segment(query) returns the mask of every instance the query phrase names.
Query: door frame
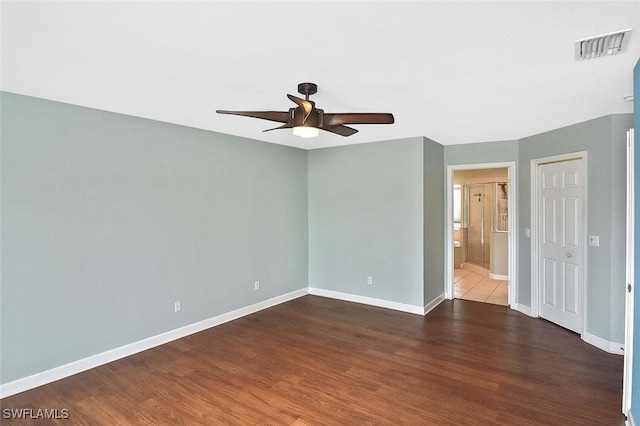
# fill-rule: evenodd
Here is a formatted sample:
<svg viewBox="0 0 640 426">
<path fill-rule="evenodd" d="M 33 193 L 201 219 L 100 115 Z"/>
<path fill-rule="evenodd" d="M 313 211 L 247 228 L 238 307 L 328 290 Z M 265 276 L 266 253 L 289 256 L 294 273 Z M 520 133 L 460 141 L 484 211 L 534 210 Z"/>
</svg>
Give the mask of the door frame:
<svg viewBox="0 0 640 426">
<path fill-rule="evenodd" d="M 540 255 L 541 248 L 539 242 L 540 232 L 538 228 L 539 218 L 538 212 L 540 195 L 539 186 L 539 166 L 548 163 L 574 160 L 581 160 L 580 170 L 583 177 L 583 194 L 582 207 L 583 211 L 581 263 L 583 281 L 581 286 L 580 311 L 581 336 L 584 341 L 584 333 L 586 329 L 587 286 L 588 278 L 587 272 L 588 232 L 588 182 L 587 151 L 575 152 L 533 159 L 530 161 L 531 187 L 531 219 L 530 223 L 531 249 L 531 316 L 540 318 L 540 304 L 539 298 L 541 293 L 539 277 Z"/>
<path fill-rule="evenodd" d="M 461 170 L 484 169 L 507 168 L 509 186 L 508 203 L 509 218 L 508 247 L 508 303 L 510 308 L 514 309 L 516 305 L 517 283 L 517 265 L 516 258 L 517 242 L 516 221 L 517 213 L 516 208 L 517 202 L 516 161 L 481 163 L 468 164 L 448 165 L 446 173 L 445 236 L 445 268 L 444 275 L 445 279 L 444 288 L 445 298 L 450 300 L 454 298 L 453 288 L 454 284 L 454 270 L 453 207 L 453 177 L 454 171 Z"/>
<path fill-rule="evenodd" d="M 630 129 L 627 134 L 627 203 L 626 207 L 627 211 L 626 223 L 627 227 L 626 252 L 626 284 L 628 287 L 625 292 L 625 335 L 624 358 L 623 391 L 622 411 L 624 415 L 628 417 L 631 409 L 631 403 L 633 368 L 633 344 L 635 300 L 634 276 L 635 242 L 635 164 L 634 129 Z"/>
</svg>

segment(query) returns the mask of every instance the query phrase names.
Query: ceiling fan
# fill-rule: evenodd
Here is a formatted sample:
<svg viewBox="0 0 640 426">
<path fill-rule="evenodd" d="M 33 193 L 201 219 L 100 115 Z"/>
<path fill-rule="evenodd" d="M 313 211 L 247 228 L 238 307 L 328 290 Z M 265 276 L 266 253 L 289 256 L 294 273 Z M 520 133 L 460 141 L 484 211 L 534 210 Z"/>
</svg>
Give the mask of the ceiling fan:
<svg viewBox="0 0 640 426">
<path fill-rule="evenodd" d="M 285 123 L 281 126 L 263 131 L 267 131 L 290 128 L 294 130 L 292 134 L 303 137 L 313 137 L 319 135 L 319 130 L 323 130 L 346 137 L 354 134 L 359 131 L 344 124 L 394 124 L 394 118 L 392 114 L 388 113 L 325 113 L 322 109 L 316 108 L 315 103 L 309 100 L 309 96 L 317 93 L 317 84 L 305 82 L 298 85 L 298 92 L 305 96 L 305 100 L 289 94 L 286 96 L 298 106 L 287 111 L 239 111 L 217 110 L 217 113 L 243 116 Z"/>
</svg>

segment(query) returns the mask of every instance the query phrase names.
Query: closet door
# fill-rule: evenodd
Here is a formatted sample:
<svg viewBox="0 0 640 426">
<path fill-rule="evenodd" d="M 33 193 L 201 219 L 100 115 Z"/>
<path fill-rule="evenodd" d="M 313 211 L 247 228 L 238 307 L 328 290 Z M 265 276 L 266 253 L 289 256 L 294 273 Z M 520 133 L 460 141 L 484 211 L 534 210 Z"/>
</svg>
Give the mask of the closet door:
<svg viewBox="0 0 640 426">
<path fill-rule="evenodd" d="M 537 181 L 539 198 L 538 207 L 540 259 L 538 263 L 540 281 L 540 316 L 555 323 L 578 333 L 582 332 L 581 313 L 583 290 L 584 206 L 584 195 L 585 185 L 582 158 L 539 165 Z"/>
</svg>

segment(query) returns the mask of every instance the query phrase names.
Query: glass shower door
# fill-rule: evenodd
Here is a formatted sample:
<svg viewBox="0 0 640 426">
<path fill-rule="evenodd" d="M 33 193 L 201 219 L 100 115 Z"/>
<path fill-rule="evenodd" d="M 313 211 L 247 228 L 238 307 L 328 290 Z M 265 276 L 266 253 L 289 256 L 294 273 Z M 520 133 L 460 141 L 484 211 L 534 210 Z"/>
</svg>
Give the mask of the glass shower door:
<svg viewBox="0 0 640 426">
<path fill-rule="evenodd" d="M 483 197 L 483 184 L 465 186 L 465 190 L 467 212 L 466 213 L 466 261 L 478 265 L 483 265 L 483 205 L 482 201 Z"/>
<path fill-rule="evenodd" d="M 495 183 L 485 183 L 483 186 L 483 231 L 483 257 L 482 266 L 487 269 L 490 269 L 490 256 L 491 250 L 490 245 L 493 220 L 494 203 L 495 195 Z"/>
<path fill-rule="evenodd" d="M 488 183 L 480 184 L 472 184 L 465 187 L 465 205 L 466 209 L 465 220 L 466 252 L 465 261 L 487 268 L 490 268 L 490 235 L 492 227 L 493 200 L 494 184 Z"/>
</svg>

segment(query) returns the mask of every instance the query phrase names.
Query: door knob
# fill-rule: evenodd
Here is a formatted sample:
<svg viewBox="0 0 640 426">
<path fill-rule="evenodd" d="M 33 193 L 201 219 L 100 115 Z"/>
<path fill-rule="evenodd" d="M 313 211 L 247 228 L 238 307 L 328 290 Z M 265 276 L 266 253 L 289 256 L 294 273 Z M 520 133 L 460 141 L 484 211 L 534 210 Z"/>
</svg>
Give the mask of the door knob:
<svg viewBox="0 0 640 426">
<path fill-rule="evenodd" d="M 571 253 L 567 253 L 566 257 L 571 258 L 572 257 Z"/>
</svg>

